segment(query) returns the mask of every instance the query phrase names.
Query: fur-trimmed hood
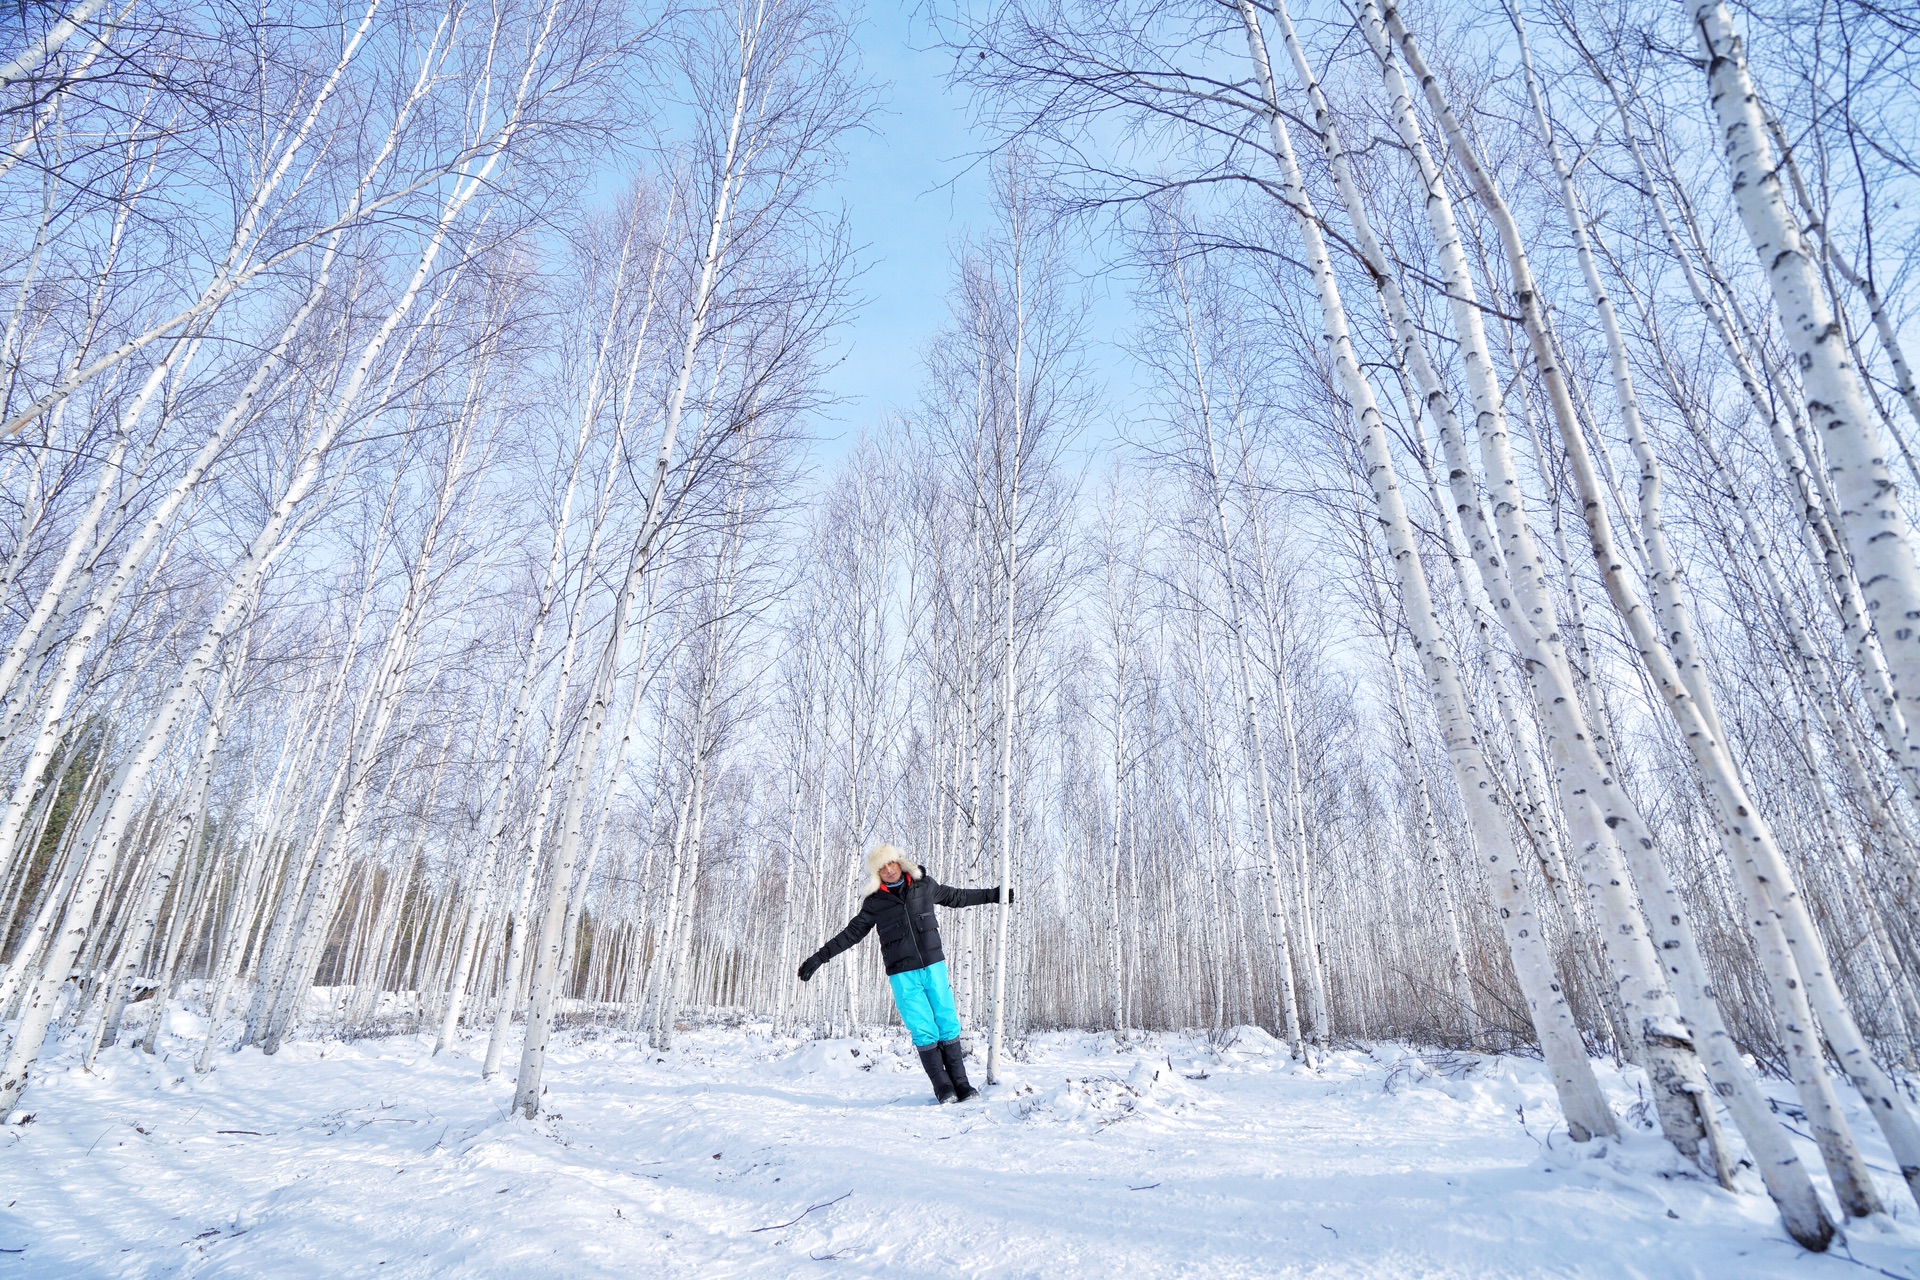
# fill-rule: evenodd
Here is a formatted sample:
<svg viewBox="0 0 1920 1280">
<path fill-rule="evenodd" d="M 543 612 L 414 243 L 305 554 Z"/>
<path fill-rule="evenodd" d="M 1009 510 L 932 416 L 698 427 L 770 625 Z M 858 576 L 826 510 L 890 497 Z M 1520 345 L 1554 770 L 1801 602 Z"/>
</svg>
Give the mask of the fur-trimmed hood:
<svg viewBox="0 0 1920 1280">
<path fill-rule="evenodd" d="M 867 881 L 862 891 L 863 897 L 881 890 L 880 868 L 890 861 L 897 861 L 908 876 L 916 880 L 922 879 L 924 875 L 921 867 L 910 859 L 900 847 L 889 844 L 881 844 L 872 849 L 866 857 Z"/>
</svg>

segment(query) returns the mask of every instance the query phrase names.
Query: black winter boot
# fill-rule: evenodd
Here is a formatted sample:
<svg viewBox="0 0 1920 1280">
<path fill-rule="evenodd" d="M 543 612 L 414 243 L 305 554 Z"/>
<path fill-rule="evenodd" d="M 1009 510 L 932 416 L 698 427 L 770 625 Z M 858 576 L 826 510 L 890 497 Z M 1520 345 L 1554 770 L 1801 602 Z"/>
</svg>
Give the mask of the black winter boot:
<svg viewBox="0 0 1920 1280">
<path fill-rule="evenodd" d="M 964 1051 L 959 1040 L 955 1039 L 939 1043 L 937 1047 L 942 1055 L 947 1075 L 957 1096 L 957 1101 L 964 1102 L 978 1095 L 978 1091 L 971 1086 L 967 1078 L 965 1068 Z"/>
<path fill-rule="evenodd" d="M 950 1079 L 943 1057 L 941 1044 L 917 1049 L 920 1058 L 930 1080 L 939 1103 L 950 1103 L 958 1100 L 954 1084 Z"/>
</svg>

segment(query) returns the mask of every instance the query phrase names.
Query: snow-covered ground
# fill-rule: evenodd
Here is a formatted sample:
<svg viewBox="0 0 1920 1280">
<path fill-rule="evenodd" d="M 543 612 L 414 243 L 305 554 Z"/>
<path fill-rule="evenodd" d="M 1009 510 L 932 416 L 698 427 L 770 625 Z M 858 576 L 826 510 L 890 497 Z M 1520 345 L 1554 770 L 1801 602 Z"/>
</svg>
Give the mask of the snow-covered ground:
<svg viewBox="0 0 1920 1280">
<path fill-rule="evenodd" d="M 549 1068 L 548 1116 L 533 1124 L 507 1118 L 512 1083 L 480 1083 L 471 1046 L 435 1061 L 420 1038 L 291 1045 L 271 1060 L 250 1049 L 196 1079 L 185 1038 L 155 1059 L 128 1048 L 103 1055 L 91 1074 L 56 1060 L 29 1094 L 34 1120 L 0 1132 L 0 1277 L 697 1276 L 1505 1276 L 1920 1277 L 1920 1221 L 1871 1125 L 1860 1128 L 1896 1221 L 1854 1226 L 1844 1249 L 1813 1258 L 1788 1243 L 1762 1195 L 1730 1195 L 1684 1170 L 1656 1138 L 1638 1134 L 1601 1152 L 1568 1143 L 1540 1066 L 1527 1060 L 1459 1057 L 1390 1046 L 1333 1054 L 1318 1071 L 1296 1068 L 1262 1032 L 1152 1037 L 1117 1050 L 1111 1036 L 1038 1035 L 987 1101 L 934 1107 L 918 1064 L 898 1031 L 858 1041 L 776 1041 L 749 1029 L 687 1032 L 667 1055 L 612 1037 L 562 1036 Z M 1633 1077 L 1605 1074 L 1623 1112 L 1636 1104 Z"/>
</svg>

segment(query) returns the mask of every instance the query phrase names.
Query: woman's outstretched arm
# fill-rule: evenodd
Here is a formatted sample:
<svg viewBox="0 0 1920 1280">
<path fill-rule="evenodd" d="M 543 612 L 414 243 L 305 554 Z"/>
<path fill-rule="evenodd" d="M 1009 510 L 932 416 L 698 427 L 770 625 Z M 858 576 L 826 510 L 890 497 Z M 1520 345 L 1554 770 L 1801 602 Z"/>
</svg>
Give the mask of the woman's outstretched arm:
<svg viewBox="0 0 1920 1280">
<path fill-rule="evenodd" d="M 802 981 L 808 981 L 823 964 L 857 944 L 873 927 L 872 919 L 863 907 L 845 927 L 799 965 L 798 975 Z"/>
<path fill-rule="evenodd" d="M 939 884 L 935 895 L 936 901 L 941 905 L 953 908 L 961 908 L 1001 902 L 1003 891 L 999 885 L 991 888 L 961 888 Z M 1011 892 L 1006 892 L 1005 901 L 1012 902 Z"/>
</svg>

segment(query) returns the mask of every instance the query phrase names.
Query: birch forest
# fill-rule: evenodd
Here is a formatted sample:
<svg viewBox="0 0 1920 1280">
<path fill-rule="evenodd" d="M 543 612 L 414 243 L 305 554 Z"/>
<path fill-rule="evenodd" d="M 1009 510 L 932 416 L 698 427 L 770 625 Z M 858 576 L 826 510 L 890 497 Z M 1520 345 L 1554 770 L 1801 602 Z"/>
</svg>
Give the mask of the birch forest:
<svg viewBox="0 0 1920 1280">
<path fill-rule="evenodd" d="M 203 1017 L 193 1073 L 298 1041 L 424 1036 L 541 1116 L 548 1044 L 585 1027 L 657 1047 L 714 1022 L 824 1039 L 897 1021 L 876 947 L 858 949 L 802 985 L 794 967 L 859 909 L 869 848 L 894 842 L 951 885 L 1014 885 L 1014 902 L 941 917 L 966 1035 L 1017 1062 L 1034 1032 L 1268 1029 L 1304 1068 L 1346 1045 L 1392 1041 L 1543 1059 L 1574 1143 L 1613 1140 L 1632 1122 L 1595 1082 L 1597 1062 L 1643 1069 L 1645 1121 L 1708 1181 L 1757 1175 L 1789 1236 L 1814 1252 L 1920 1184 L 1920 385 L 1920 21 L 1869 0 L 930 0 L 916 15 L 972 116 L 986 216 L 923 256 L 922 288 L 946 303 L 906 401 L 849 417 L 828 381 L 868 295 L 844 153 L 886 110 L 858 48 L 863 15 L 834 0 L 12 0 L 0 28 L 0 1113 L 29 1119 L 47 1067 L 155 1045 L 171 1009 Z M 1869 1136 L 1900 1168 L 1876 1184 L 1860 1148 Z"/>
</svg>

